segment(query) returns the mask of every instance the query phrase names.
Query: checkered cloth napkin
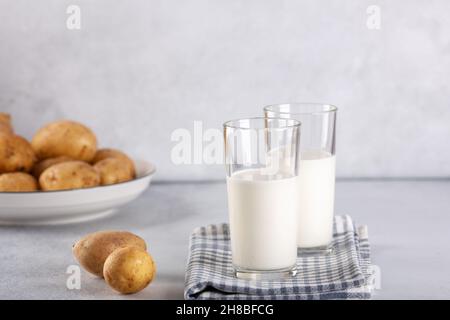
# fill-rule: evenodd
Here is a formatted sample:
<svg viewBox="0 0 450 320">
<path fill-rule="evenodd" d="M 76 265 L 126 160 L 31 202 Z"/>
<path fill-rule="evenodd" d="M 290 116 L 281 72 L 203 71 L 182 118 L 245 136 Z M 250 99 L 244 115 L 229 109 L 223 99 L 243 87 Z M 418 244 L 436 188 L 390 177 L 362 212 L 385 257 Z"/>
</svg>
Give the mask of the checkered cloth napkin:
<svg viewBox="0 0 450 320">
<path fill-rule="evenodd" d="M 367 227 L 355 227 L 351 218 L 347 216 L 335 216 L 334 227 L 334 252 L 329 255 L 303 256 L 297 258 L 298 272 L 297 277 L 275 281 L 261 281 L 237 279 L 234 275 L 231 257 L 229 226 L 225 224 L 213 225 L 197 228 L 191 236 L 190 247 L 186 276 L 185 299 L 193 300 L 208 299 L 267 299 L 272 300 L 279 299 L 283 300 L 294 299 L 369 299 L 373 290 L 375 278 L 371 267 Z"/>
</svg>

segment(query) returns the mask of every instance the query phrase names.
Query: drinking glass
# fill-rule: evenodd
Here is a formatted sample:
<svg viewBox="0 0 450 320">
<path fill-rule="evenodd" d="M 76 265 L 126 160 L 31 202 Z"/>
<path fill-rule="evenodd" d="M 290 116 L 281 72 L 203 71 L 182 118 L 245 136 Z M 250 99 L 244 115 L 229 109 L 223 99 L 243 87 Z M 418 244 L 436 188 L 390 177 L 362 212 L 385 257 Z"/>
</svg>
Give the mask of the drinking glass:
<svg viewBox="0 0 450 320">
<path fill-rule="evenodd" d="M 299 205 L 297 224 L 297 243 L 300 253 L 329 253 L 332 249 L 334 208 L 335 188 L 335 167 L 336 117 L 337 109 L 334 105 L 314 103 L 292 103 L 288 104 L 269 105 L 264 108 L 265 116 L 269 118 L 274 117 L 299 120 L 302 124 L 302 130 L 299 181 L 297 194 Z"/>
<path fill-rule="evenodd" d="M 283 277 L 296 275 L 297 242 L 297 230 L 296 226 L 297 214 L 297 190 L 299 163 L 300 122 L 293 119 L 283 119 L 260 117 L 229 121 L 224 124 L 224 148 L 227 182 L 228 205 L 233 266 L 237 277 L 247 279 L 277 279 Z"/>
</svg>

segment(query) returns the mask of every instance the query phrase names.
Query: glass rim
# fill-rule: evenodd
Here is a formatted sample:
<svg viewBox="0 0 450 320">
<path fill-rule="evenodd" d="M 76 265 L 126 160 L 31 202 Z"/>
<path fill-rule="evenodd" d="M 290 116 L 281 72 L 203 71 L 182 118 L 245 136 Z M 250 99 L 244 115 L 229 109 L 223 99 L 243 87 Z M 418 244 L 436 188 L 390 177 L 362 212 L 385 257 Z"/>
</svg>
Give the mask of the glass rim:
<svg viewBox="0 0 450 320">
<path fill-rule="evenodd" d="M 275 117 L 264 117 L 260 116 L 262 117 L 252 117 L 229 120 L 223 123 L 223 127 L 226 128 L 236 129 L 247 130 L 280 130 L 292 128 L 301 128 L 301 124 L 300 120 Z M 287 119 L 295 124 L 286 124 L 285 126 L 275 127 L 263 127 L 259 128 L 245 127 L 234 125 L 231 124 L 236 123 L 244 120 L 250 120 L 248 121 L 260 120 L 264 121 L 269 120 L 281 120 L 287 122 Z"/>
<path fill-rule="evenodd" d="M 264 111 L 274 112 L 275 113 L 285 115 L 319 115 L 331 113 L 336 113 L 338 109 L 335 105 L 325 103 L 311 102 L 291 102 L 289 103 L 281 103 L 268 105 L 263 108 Z M 318 107 L 322 107 L 322 110 L 314 111 L 298 111 L 300 112 L 287 111 L 275 110 L 276 109 L 284 106 L 291 106 L 300 108 L 310 106 Z"/>
</svg>

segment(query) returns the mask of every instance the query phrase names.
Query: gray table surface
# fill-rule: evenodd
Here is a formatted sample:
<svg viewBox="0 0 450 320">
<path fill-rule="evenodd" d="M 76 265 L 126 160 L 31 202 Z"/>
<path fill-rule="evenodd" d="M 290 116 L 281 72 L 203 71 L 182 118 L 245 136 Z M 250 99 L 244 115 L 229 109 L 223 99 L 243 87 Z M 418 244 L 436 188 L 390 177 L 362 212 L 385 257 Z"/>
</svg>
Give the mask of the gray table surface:
<svg viewBox="0 0 450 320">
<path fill-rule="evenodd" d="M 44 227 L 0 227 L 0 299 L 182 299 L 189 234 L 196 226 L 227 221 L 225 183 L 169 183 L 153 185 L 142 197 L 124 208 L 115 216 L 92 222 L 72 225 Z M 337 182 L 336 214 L 349 214 L 360 224 L 368 224 L 373 259 L 373 263 L 379 266 L 381 271 L 381 289 L 376 291 L 374 299 L 450 299 L 450 254 L 450 181 L 341 181 Z M 82 271 L 80 290 L 69 290 L 66 286 L 67 275 L 66 270 L 69 265 L 76 263 L 71 253 L 71 246 L 79 238 L 88 233 L 107 229 L 117 229 L 135 232 L 146 240 L 158 267 L 157 277 L 149 287 L 137 294 L 126 296 L 116 294 L 102 281 Z"/>
</svg>

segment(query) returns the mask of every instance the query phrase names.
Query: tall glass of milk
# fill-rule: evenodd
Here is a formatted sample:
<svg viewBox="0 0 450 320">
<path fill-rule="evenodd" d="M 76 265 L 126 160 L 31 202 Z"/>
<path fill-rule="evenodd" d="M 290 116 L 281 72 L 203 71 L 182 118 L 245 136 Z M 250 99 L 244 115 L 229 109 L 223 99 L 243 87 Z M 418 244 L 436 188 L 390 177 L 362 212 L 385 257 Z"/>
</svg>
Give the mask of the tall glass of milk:
<svg viewBox="0 0 450 320">
<path fill-rule="evenodd" d="M 262 117 L 229 121 L 224 124 L 224 149 L 227 178 L 228 205 L 233 266 L 237 277 L 247 279 L 275 279 L 295 275 L 296 271 L 297 245 L 297 190 L 300 156 L 299 158 L 300 122 L 293 119 L 274 119 Z"/>
<path fill-rule="evenodd" d="M 331 251 L 331 246 L 333 231 L 334 203 L 335 191 L 335 148 L 336 118 L 337 108 L 333 105 L 313 103 L 292 103 L 288 104 L 271 105 L 264 108 L 266 118 L 276 117 L 299 120 L 302 124 L 301 155 L 297 194 L 299 205 L 297 225 L 297 242 L 300 253 L 308 252 L 327 253 Z"/>
</svg>

